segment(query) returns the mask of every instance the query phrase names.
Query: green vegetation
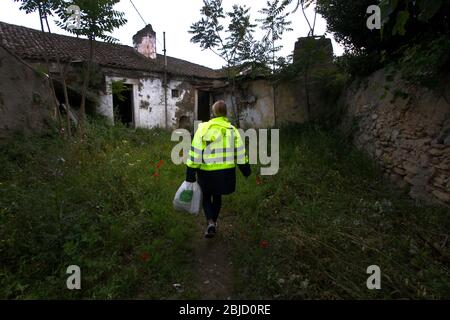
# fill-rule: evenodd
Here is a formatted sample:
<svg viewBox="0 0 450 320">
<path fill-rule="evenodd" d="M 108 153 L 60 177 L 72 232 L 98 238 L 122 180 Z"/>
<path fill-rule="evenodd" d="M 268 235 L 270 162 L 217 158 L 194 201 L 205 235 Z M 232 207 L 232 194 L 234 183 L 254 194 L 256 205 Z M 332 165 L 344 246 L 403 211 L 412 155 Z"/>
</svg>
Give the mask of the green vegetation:
<svg viewBox="0 0 450 320">
<path fill-rule="evenodd" d="M 395 299 L 399 298 L 428 299 L 448 298 L 450 294 L 447 235 L 449 230 L 448 209 L 419 206 L 415 206 L 407 197 L 393 190 L 374 165 L 359 152 L 345 145 L 333 134 L 312 127 L 285 129 L 281 131 L 281 158 L 279 175 L 271 177 L 259 177 L 256 182 L 239 184 L 240 195 L 234 197 L 228 206 L 228 214 L 234 217 L 233 250 L 236 272 L 240 280 L 236 290 L 241 298 L 318 299 Z M 380 265 L 382 276 L 382 290 L 367 290 L 366 285 L 366 268 L 371 265 Z"/>
<path fill-rule="evenodd" d="M 346 53 L 338 59 L 339 65 L 353 76 L 366 76 L 379 69 L 388 65 L 393 66 L 401 73 L 405 80 L 415 84 L 419 84 L 434 88 L 439 79 L 446 75 L 450 61 L 449 57 L 449 22 L 450 2 L 439 0 L 383 0 L 379 2 L 381 13 L 381 30 L 370 30 L 366 26 L 366 22 L 369 16 L 366 11 L 369 6 L 377 4 L 371 0 L 352 1 L 338 0 L 317 0 L 317 11 L 327 20 L 327 29 L 335 35 L 336 40 L 346 47 Z"/>
<path fill-rule="evenodd" d="M 195 231 L 193 218 L 172 210 L 172 201 L 174 193 L 184 178 L 184 169 L 170 164 L 170 152 L 173 144 L 167 134 L 161 131 L 133 130 L 120 127 L 108 127 L 97 121 L 87 127 L 87 139 L 83 142 L 76 140 L 69 142 L 61 137 L 51 136 L 30 138 L 18 137 L 10 144 L 3 147 L 0 158 L 2 168 L 0 179 L 0 297 L 25 299 L 32 298 L 147 298 L 154 299 L 179 297 L 172 285 L 190 277 L 187 266 L 191 255 L 190 241 Z M 82 291 L 69 291 L 66 287 L 66 268 L 73 264 L 81 266 Z M 185 291 L 184 296 L 191 294 Z"/>
<path fill-rule="evenodd" d="M 169 154 L 173 145 L 168 134 L 160 130 L 134 130 L 121 127 L 111 127 L 94 120 L 87 128 L 86 141 L 68 140 L 55 135 L 27 138 L 18 136 L 10 144 L 3 146 L 0 155 L 0 261 L 0 298 L 66 298 L 145 298 L 154 299 L 177 298 L 200 298 L 193 281 L 195 273 L 193 247 L 197 230 L 195 217 L 172 211 L 172 197 L 184 177 L 184 167 L 172 165 Z M 238 174 L 238 193 L 225 197 L 223 218 L 232 223 L 233 229 L 224 231 L 231 245 L 236 277 L 236 298 L 450 298 L 448 246 L 444 241 L 449 229 L 448 209 L 415 206 L 407 197 L 393 192 L 376 167 L 358 152 L 339 141 L 336 135 L 310 126 L 281 129 L 281 168 L 278 175 L 271 177 L 258 177 L 256 172 L 247 180 Z M 82 291 L 66 290 L 66 268 L 71 264 L 80 265 L 82 274 Z M 366 267 L 376 264 L 382 268 L 382 290 L 366 290 Z M 184 291 L 180 293 L 172 286 L 176 283 L 182 283 Z"/>
</svg>

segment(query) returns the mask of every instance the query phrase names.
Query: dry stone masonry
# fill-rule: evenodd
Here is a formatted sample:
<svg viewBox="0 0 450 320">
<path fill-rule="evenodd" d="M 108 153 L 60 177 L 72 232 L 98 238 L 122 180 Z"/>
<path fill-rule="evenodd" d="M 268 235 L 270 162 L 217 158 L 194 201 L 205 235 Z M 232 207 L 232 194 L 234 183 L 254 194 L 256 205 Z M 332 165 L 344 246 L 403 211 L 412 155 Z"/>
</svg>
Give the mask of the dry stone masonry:
<svg viewBox="0 0 450 320">
<path fill-rule="evenodd" d="M 375 159 L 382 167 L 386 175 L 402 188 L 408 189 L 412 198 L 428 202 L 432 202 L 450 206 L 450 86 L 436 90 L 430 90 L 420 87 L 407 85 L 398 78 L 394 81 L 388 82 L 384 71 L 380 70 L 371 76 L 364 82 L 355 82 L 345 93 L 343 99 L 348 111 L 348 116 L 346 120 L 347 129 L 351 123 L 355 132 L 354 139 L 355 144 Z"/>
</svg>

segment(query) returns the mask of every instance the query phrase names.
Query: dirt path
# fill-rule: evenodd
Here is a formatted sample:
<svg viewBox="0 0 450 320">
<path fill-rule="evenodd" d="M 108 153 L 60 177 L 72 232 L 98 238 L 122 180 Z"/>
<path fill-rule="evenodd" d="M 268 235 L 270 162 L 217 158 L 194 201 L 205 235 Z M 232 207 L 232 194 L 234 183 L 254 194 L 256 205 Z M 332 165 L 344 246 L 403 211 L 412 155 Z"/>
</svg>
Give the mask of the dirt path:
<svg viewBox="0 0 450 320">
<path fill-rule="evenodd" d="M 228 242 L 226 237 L 229 236 L 230 223 L 227 218 L 219 219 L 217 234 L 213 239 L 204 239 L 205 225 L 205 221 L 203 215 L 198 216 L 197 233 L 195 240 L 196 268 L 197 272 L 196 281 L 200 295 L 202 300 L 211 299 L 224 300 L 233 298 L 233 266 L 230 258 Z"/>
</svg>

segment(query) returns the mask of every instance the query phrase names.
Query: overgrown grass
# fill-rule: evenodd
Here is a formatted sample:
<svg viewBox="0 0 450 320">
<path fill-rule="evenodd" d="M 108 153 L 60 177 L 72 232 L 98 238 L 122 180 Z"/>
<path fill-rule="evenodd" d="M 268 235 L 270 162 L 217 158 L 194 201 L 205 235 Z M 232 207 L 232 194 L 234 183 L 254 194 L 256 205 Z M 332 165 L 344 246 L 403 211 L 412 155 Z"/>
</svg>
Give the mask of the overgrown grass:
<svg viewBox="0 0 450 320">
<path fill-rule="evenodd" d="M 185 291 L 181 297 L 172 285 L 190 278 L 189 264 L 192 251 L 190 245 L 194 230 L 194 222 L 192 218 L 172 210 L 172 200 L 174 193 L 184 177 L 184 168 L 171 164 L 170 152 L 173 145 L 168 134 L 157 130 L 132 130 L 121 127 L 109 127 L 99 122 L 91 122 L 86 141 L 68 141 L 56 136 L 50 136 L 30 138 L 16 137 L 13 143 L 3 146 L 0 158 L 1 173 L 0 178 L 0 297 L 25 299 L 32 298 L 144 298 L 157 299 L 187 297 L 195 297 L 195 292 Z M 77 265 L 81 267 L 82 290 L 69 291 L 66 287 L 66 270 L 69 265 Z"/>
<path fill-rule="evenodd" d="M 91 122 L 86 141 L 68 141 L 53 135 L 32 138 L 16 137 L 13 142 L 1 147 L 0 160 L 0 298 L 17 299 L 44 298 L 143 298 L 154 299 L 177 298 L 200 298 L 192 279 L 198 270 L 193 270 L 193 240 L 196 229 L 193 216 L 172 211 L 172 198 L 184 175 L 184 166 L 174 166 L 169 159 L 173 144 L 166 132 L 155 130 L 134 130 Z M 225 198 L 222 217 L 228 216 L 234 227 L 229 236 L 236 274 L 236 297 L 249 299 L 350 298 L 449 298 L 448 246 L 445 241 L 449 228 L 448 209 L 416 206 L 406 197 L 392 190 L 375 166 L 354 149 L 347 147 L 334 135 L 315 128 L 298 127 L 281 129 L 281 169 L 277 176 L 256 178 L 256 173 L 246 180 L 238 174 L 238 192 Z M 71 291 L 66 288 L 66 270 L 69 265 L 80 265 L 82 274 L 82 291 Z M 366 268 L 371 265 L 379 265 L 382 273 L 382 290 L 366 289 Z M 185 292 L 178 293 L 173 287 L 173 283 L 182 283 Z"/>
<path fill-rule="evenodd" d="M 402 298 L 425 299 L 450 298 L 449 248 L 447 241 L 450 222 L 448 209 L 417 206 L 403 194 L 399 194 L 383 179 L 379 169 L 359 152 L 342 144 L 337 135 L 309 127 L 281 129 L 281 168 L 278 175 L 255 180 L 255 176 L 247 181 L 240 177 L 239 192 L 230 198 L 228 213 L 234 216 L 233 252 L 237 278 L 240 279 L 236 291 L 240 298 L 271 299 L 395 299 Z M 367 266 L 378 265 L 381 269 L 381 290 L 367 290 L 366 282 L 370 275 L 366 273 Z"/>
</svg>

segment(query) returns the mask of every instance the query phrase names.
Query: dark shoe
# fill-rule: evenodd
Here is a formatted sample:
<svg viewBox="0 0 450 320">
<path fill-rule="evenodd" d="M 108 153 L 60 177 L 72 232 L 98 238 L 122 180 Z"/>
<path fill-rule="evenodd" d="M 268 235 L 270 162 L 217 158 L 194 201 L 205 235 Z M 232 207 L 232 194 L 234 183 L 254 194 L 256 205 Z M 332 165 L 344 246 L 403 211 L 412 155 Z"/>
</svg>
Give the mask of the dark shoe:
<svg viewBox="0 0 450 320">
<path fill-rule="evenodd" d="M 205 233 L 205 238 L 213 238 L 215 236 L 216 232 L 216 228 L 215 224 L 211 223 L 212 224 L 209 224 Z"/>
</svg>

